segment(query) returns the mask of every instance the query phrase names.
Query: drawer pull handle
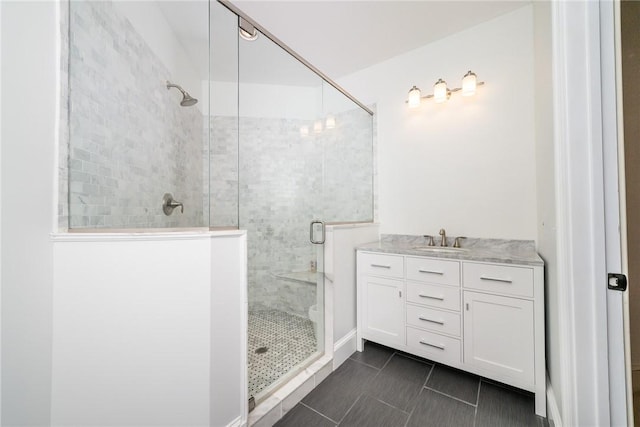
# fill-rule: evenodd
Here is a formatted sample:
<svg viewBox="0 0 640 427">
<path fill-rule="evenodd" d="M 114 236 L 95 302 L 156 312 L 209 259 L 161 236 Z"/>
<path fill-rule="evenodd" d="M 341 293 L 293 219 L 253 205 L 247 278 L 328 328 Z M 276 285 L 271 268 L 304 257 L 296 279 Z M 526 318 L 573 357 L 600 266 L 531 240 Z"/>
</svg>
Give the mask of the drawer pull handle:
<svg viewBox="0 0 640 427">
<path fill-rule="evenodd" d="M 429 295 L 422 294 L 418 294 L 418 296 L 424 298 L 437 300 L 442 301 L 444 301 L 444 297 L 433 296 Z"/>
<path fill-rule="evenodd" d="M 444 275 L 444 272 L 439 271 L 427 270 L 423 269 L 419 269 L 417 270 L 421 273 L 427 273 L 440 275 Z"/>
<path fill-rule="evenodd" d="M 499 282 L 506 283 L 512 283 L 512 280 L 510 279 L 495 278 L 493 277 L 481 276 L 480 279 L 482 280 Z"/>
<path fill-rule="evenodd" d="M 438 345 L 430 343 L 420 340 L 419 343 L 424 345 L 427 346 L 439 349 L 444 351 L 445 350 L 445 346 L 443 345 Z"/>
<path fill-rule="evenodd" d="M 431 319 L 423 317 L 424 316 L 419 316 L 418 319 L 424 321 L 441 325 L 444 325 L 444 321 L 436 320 Z"/>
<path fill-rule="evenodd" d="M 371 264 L 372 267 L 381 268 L 389 269 L 392 267 L 389 265 L 375 264 Z"/>
</svg>

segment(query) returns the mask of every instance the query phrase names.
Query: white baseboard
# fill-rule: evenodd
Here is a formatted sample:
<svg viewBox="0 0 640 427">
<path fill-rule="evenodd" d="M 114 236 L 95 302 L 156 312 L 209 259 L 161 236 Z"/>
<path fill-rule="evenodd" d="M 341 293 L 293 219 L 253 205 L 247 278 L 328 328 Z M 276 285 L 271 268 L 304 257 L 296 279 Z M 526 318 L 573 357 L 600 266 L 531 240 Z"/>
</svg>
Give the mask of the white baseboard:
<svg viewBox="0 0 640 427">
<path fill-rule="evenodd" d="M 356 350 L 356 329 L 353 329 L 334 344 L 333 367 L 334 370 L 347 360 Z"/>
<path fill-rule="evenodd" d="M 547 401 L 547 413 L 549 420 L 553 422 L 554 427 L 562 427 L 562 419 L 553 388 L 551 387 L 551 383 L 547 375 L 547 387 L 546 391 Z"/>
</svg>

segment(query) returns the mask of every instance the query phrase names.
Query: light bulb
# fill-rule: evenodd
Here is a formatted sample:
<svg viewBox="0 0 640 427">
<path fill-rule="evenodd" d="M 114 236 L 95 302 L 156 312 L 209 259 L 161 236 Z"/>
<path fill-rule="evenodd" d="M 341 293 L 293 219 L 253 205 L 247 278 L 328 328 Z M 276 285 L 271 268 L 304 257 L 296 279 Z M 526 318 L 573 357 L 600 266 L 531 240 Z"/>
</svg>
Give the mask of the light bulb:
<svg viewBox="0 0 640 427">
<path fill-rule="evenodd" d="M 326 129 L 331 129 L 335 128 L 336 123 L 335 122 L 335 118 L 333 115 L 329 114 L 326 119 L 325 124 Z"/>
<path fill-rule="evenodd" d="M 323 127 L 322 126 L 322 121 L 318 120 L 314 122 L 313 129 L 315 133 L 319 133 L 322 132 Z"/>
<path fill-rule="evenodd" d="M 434 101 L 437 103 L 441 103 L 447 100 L 449 96 L 449 90 L 448 90 L 446 82 L 441 79 L 440 79 L 435 83 L 434 88 Z"/>
<path fill-rule="evenodd" d="M 409 108 L 415 108 L 420 106 L 421 100 L 421 92 L 419 88 L 418 88 L 414 85 L 410 90 L 408 94 L 408 104 Z"/>
<path fill-rule="evenodd" d="M 305 137 L 309 135 L 309 127 L 305 125 L 300 127 L 300 135 L 303 137 Z"/>
<path fill-rule="evenodd" d="M 469 72 L 464 75 L 462 82 L 462 96 L 471 96 L 475 94 L 477 85 L 477 78 L 476 74 L 471 71 L 467 71 Z"/>
</svg>

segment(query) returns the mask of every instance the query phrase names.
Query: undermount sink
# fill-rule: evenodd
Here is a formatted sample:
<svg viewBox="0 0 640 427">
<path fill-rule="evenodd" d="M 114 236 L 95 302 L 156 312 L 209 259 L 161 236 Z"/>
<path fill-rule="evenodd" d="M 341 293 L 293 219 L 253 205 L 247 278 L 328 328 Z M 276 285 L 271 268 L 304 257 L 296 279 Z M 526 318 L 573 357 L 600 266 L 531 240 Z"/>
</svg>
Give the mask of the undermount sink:
<svg viewBox="0 0 640 427">
<path fill-rule="evenodd" d="M 436 246 L 416 246 L 411 249 L 428 252 L 445 253 L 458 253 L 468 251 L 468 249 L 466 248 L 441 247 Z"/>
</svg>

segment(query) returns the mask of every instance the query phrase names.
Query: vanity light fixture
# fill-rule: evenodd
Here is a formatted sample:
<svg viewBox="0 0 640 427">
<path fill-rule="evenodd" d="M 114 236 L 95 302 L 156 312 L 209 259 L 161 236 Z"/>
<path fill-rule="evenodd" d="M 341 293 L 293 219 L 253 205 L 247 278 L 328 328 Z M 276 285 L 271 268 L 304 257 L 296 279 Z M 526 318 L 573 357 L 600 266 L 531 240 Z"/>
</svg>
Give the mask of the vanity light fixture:
<svg viewBox="0 0 640 427">
<path fill-rule="evenodd" d="M 446 82 L 440 78 L 434 85 L 433 93 L 425 96 L 421 96 L 421 91 L 415 84 L 410 90 L 408 94 L 408 98 L 406 102 L 410 108 L 415 108 L 420 106 L 422 99 L 434 98 L 435 103 L 442 103 L 448 100 L 452 93 L 460 91 L 463 96 L 473 96 L 476 92 L 477 86 L 483 85 L 486 83 L 477 81 L 477 75 L 470 70 L 463 76 L 462 83 L 462 87 L 450 89 L 447 86 Z"/>
<path fill-rule="evenodd" d="M 440 103 L 444 102 L 449 99 L 451 95 L 451 91 L 447 87 L 446 81 L 440 79 L 434 84 L 433 98 L 436 103 Z"/>
<path fill-rule="evenodd" d="M 475 94 L 477 87 L 478 83 L 477 82 L 477 75 L 470 70 L 464 75 L 462 82 L 462 96 L 471 96 Z M 480 83 L 484 85 L 484 82 Z"/>
<path fill-rule="evenodd" d="M 408 96 L 408 104 L 409 108 L 415 108 L 419 106 L 421 101 L 421 92 L 419 88 L 418 88 L 414 85 L 410 90 Z"/>
</svg>

